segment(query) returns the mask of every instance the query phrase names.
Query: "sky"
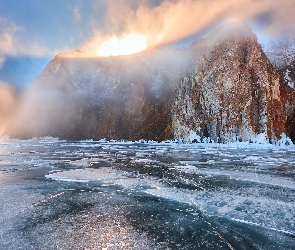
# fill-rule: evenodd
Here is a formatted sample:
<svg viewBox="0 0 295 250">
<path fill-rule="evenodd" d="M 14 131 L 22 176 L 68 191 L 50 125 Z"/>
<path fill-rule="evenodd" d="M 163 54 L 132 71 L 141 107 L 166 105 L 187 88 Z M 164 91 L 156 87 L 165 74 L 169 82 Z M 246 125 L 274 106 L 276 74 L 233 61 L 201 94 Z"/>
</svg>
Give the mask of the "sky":
<svg viewBox="0 0 295 250">
<path fill-rule="evenodd" d="M 29 87 L 35 77 L 39 75 L 48 62 L 53 59 L 56 54 L 80 49 L 94 56 L 103 42 L 113 37 L 122 38 L 132 33 L 137 33 L 146 37 L 148 46 L 171 45 L 184 46 L 205 35 L 214 28 L 227 19 L 234 18 L 245 20 L 258 36 L 259 42 L 267 44 L 270 39 L 275 39 L 285 36 L 291 36 L 295 34 L 294 18 L 295 0 L 161 0 L 19 0 L 0 0 L 0 81 L 14 86 L 19 89 L 25 89 Z"/>
</svg>

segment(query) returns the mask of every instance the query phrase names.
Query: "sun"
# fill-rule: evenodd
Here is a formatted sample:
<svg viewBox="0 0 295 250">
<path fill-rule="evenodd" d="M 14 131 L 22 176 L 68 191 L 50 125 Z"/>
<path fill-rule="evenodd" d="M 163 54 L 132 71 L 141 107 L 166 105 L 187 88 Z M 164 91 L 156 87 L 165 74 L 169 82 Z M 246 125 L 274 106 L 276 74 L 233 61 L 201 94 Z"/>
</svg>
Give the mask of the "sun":
<svg viewBox="0 0 295 250">
<path fill-rule="evenodd" d="M 107 41 L 106 41 L 99 47 L 98 52 L 98 56 L 110 56 L 127 55 L 140 52 L 147 48 L 147 41 L 146 37 L 135 33 L 131 33 L 131 34 L 127 36 L 120 40 L 117 38 L 113 38 Z"/>
</svg>

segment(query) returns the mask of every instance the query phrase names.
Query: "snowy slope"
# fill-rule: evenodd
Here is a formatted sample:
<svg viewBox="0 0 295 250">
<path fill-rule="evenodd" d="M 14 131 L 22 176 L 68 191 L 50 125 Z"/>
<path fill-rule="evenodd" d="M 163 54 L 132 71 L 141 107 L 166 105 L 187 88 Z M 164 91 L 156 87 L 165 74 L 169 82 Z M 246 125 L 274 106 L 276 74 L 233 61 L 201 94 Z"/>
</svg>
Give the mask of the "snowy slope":
<svg viewBox="0 0 295 250">
<path fill-rule="evenodd" d="M 295 79 L 295 46 L 294 42 L 290 41 L 284 42 L 286 43 L 281 42 L 274 44 L 268 48 L 266 48 L 266 53 L 271 62 L 276 68 L 285 82 L 291 87 L 294 89 Z"/>
</svg>

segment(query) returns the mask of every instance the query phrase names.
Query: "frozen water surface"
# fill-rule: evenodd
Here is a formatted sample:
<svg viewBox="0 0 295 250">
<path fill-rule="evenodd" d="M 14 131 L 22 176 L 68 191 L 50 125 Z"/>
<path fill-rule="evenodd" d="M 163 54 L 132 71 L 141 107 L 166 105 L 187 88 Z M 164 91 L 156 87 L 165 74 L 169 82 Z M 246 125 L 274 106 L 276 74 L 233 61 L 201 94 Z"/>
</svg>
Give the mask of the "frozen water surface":
<svg viewBox="0 0 295 250">
<path fill-rule="evenodd" d="M 182 144 L 174 142 L 157 143 L 153 142 L 90 141 L 69 142 L 48 137 L 23 141 L 4 138 L 0 139 L 0 249 L 295 249 L 295 146 L 241 143 L 231 144 Z"/>
</svg>

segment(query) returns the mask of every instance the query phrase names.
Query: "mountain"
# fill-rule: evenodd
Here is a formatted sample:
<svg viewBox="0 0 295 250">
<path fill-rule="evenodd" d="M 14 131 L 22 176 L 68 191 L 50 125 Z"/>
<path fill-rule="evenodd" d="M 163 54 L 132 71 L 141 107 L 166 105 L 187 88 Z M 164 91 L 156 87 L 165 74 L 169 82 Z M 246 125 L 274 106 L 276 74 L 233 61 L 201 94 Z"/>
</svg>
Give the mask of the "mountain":
<svg viewBox="0 0 295 250">
<path fill-rule="evenodd" d="M 294 91 L 284 82 L 263 51 L 252 31 L 242 23 L 227 23 L 207 37 L 196 42 L 186 49 L 174 50 L 155 48 L 134 55 L 111 57 L 90 57 L 80 51 L 57 55 L 46 67 L 33 84 L 25 100 L 17 119 L 7 132 L 12 136 L 24 138 L 49 135 L 67 139 L 105 138 L 134 140 L 141 139 L 163 140 L 176 138 L 186 141 L 199 141 L 208 136 L 214 141 L 225 142 L 236 140 L 245 141 L 263 132 L 272 143 L 279 139 L 282 133 L 289 135 L 295 140 L 293 124 L 295 120 Z"/>
</svg>

